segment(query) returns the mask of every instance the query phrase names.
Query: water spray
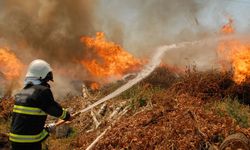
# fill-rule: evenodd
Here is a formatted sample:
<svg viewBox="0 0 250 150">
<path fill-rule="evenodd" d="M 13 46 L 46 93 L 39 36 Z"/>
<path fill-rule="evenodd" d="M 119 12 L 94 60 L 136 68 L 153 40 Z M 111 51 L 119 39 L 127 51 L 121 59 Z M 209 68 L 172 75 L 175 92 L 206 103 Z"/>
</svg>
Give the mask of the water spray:
<svg viewBox="0 0 250 150">
<path fill-rule="evenodd" d="M 156 51 L 155 55 L 151 58 L 150 62 L 146 65 L 142 71 L 138 73 L 136 77 L 130 80 L 125 84 L 120 87 L 113 92 L 97 101 L 91 105 L 77 112 L 72 115 L 74 117 L 84 112 L 86 112 L 90 110 L 100 104 L 115 97 L 119 95 L 141 81 L 143 79 L 150 75 L 154 70 L 156 67 L 160 65 L 162 56 L 163 56 L 165 52 L 178 48 L 181 48 L 194 45 L 203 44 L 206 42 L 213 41 L 217 40 L 217 38 L 213 39 L 210 39 L 200 40 L 189 42 L 184 42 L 177 44 L 166 45 L 159 47 Z M 58 122 L 57 121 L 56 126 L 57 126 L 64 123 L 65 121 L 63 120 Z"/>
</svg>

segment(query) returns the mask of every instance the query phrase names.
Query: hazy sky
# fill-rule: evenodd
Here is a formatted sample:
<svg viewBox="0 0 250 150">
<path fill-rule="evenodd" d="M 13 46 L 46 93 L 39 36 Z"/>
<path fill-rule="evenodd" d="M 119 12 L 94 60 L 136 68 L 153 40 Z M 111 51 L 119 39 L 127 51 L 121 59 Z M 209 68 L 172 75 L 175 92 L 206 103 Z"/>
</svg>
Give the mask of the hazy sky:
<svg viewBox="0 0 250 150">
<path fill-rule="evenodd" d="M 208 6 L 209 7 L 204 7 L 198 17 L 201 23 L 205 26 L 211 27 L 214 29 L 218 28 L 218 26 L 220 26 L 226 22 L 228 21 L 226 17 L 227 15 L 232 17 L 235 21 L 235 25 L 238 31 L 242 32 L 247 31 L 249 32 L 250 22 L 250 16 L 248 15 L 250 12 L 250 0 L 212 0 Z M 203 0 L 196 0 L 201 2 L 205 0 Z"/>
<path fill-rule="evenodd" d="M 250 33 L 250 0 L 175 0 L 157 0 L 153 1 L 137 0 L 102 0 L 97 8 L 97 17 L 101 23 L 97 25 L 96 29 L 103 31 L 112 37 L 114 30 L 114 24 L 119 25 L 119 29 L 115 29 L 120 31 L 119 35 L 123 37 L 115 38 L 118 42 L 122 43 L 125 48 L 129 50 L 137 50 L 145 48 L 151 49 L 156 46 L 165 43 L 170 43 L 179 42 L 185 40 L 190 40 L 200 38 L 197 35 L 208 32 L 209 34 L 218 33 L 221 27 L 228 22 L 228 16 L 230 16 L 234 21 L 235 28 L 238 33 Z"/>
</svg>

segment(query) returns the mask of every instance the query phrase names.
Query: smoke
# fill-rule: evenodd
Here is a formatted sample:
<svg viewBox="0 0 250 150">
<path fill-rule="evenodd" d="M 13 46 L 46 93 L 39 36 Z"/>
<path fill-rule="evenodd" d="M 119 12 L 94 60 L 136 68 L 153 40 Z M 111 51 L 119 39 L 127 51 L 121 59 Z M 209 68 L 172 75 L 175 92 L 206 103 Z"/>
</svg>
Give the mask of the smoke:
<svg viewBox="0 0 250 150">
<path fill-rule="evenodd" d="M 157 46 L 168 43 L 173 42 L 177 39 L 175 36 L 186 31 L 187 32 L 192 33 L 193 30 L 191 26 L 195 27 L 198 24 L 196 16 L 198 12 L 202 7 L 201 5 L 193 0 L 163 0 L 151 1 L 139 0 L 135 1 L 131 0 L 125 1 L 119 0 L 111 2 L 107 0 L 103 0 L 99 6 L 97 12 L 97 18 L 103 23 L 98 27 L 108 33 L 112 39 L 122 43 L 126 48 L 138 51 L 145 51 L 145 48 L 149 49 L 153 49 Z M 180 41 L 188 38 L 183 35 L 178 37 Z M 119 36 L 123 36 L 121 41 Z M 116 36 L 113 34 L 116 33 Z M 122 28 L 122 30 L 118 29 Z M 119 32 L 117 32 L 117 28 Z"/>
<path fill-rule="evenodd" d="M 46 60 L 54 66 L 56 72 L 60 73 L 58 81 L 56 81 L 62 90 L 66 87 L 72 87 L 71 80 L 89 80 L 92 78 L 86 75 L 86 71 L 80 66 L 79 59 L 83 58 L 83 51 L 87 50 L 80 41 L 80 36 L 94 36 L 96 31 L 103 31 L 107 35 L 107 39 L 115 42 L 119 44 L 131 53 L 139 57 L 146 57 L 152 55 L 156 47 L 163 45 L 196 40 L 213 36 L 217 33 L 219 29 L 227 20 L 226 16 L 229 15 L 234 19 L 241 15 L 230 11 L 238 8 L 228 7 L 237 4 L 232 3 L 228 0 L 221 1 L 220 4 L 215 0 L 208 1 L 204 0 L 128 0 L 76 0 L 72 1 L 68 0 L 27 0 L 23 1 L 15 0 L 0 0 L 0 46 L 9 46 L 26 65 L 35 58 L 41 58 Z M 192 64 L 198 64 L 201 68 L 205 68 L 214 64 L 216 56 L 215 44 L 188 48 L 176 49 L 175 51 L 167 52 L 163 59 L 166 63 L 183 67 Z M 249 14 L 247 7 L 240 12 L 244 14 Z M 245 31 L 249 25 L 240 25 Z M 63 94 L 63 91 L 58 92 Z M 242 22 L 236 19 L 236 21 Z"/>
<path fill-rule="evenodd" d="M 5 0 L 1 2 L 2 4 L 2 8 L 0 12 L 0 35 L 9 41 L 13 44 L 26 45 L 26 48 L 30 48 L 33 52 L 41 51 L 45 58 L 55 61 L 65 61 L 65 56 L 69 59 L 81 55 L 82 45 L 79 41 L 79 36 L 86 34 L 93 33 L 92 22 L 92 13 L 94 8 L 95 2 L 91 0 L 78 1 L 60 0 L 40 0 L 36 1 L 30 0 L 23 1 L 13 0 Z"/>
<path fill-rule="evenodd" d="M 21 1 L 15 0 L 2 0 L 0 3 L 0 47 L 10 47 L 25 64 L 29 64 L 32 59 L 41 58 L 46 60 L 54 66 L 55 71 L 59 69 L 67 70 L 77 68 L 72 66 L 77 64 L 76 59 L 80 58 L 84 49 L 82 43 L 80 43 L 80 36 L 88 34 L 91 35 L 95 33 L 92 23 L 93 23 L 93 14 L 96 2 L 92 0 L 77 1 L 61 0 L 40 0 L 36 1 L 30 0 Z M 62 74 L 56 82 L 60 87 L 60 89 L 66 89 L 66 87 L 71 87 L 70 82 L 72 76 Z M 84 71 L 80 72 L 84 74 Z M 76 81 L 79 78 L 75 78 Z M 63 77 L 64 81 L 61 80 Z"/>
<path fill-rule="evenodd" d="M 218 32 L 222 26 L 228 22 L 228 16 L 245 25 L 235 24 L 240 32 L 246 30 L 246 25 L 250 23 L 246 22 L 249 11 L 244 4 L 235 2 L 230 0 L 224 0 L 219 3 L 215 0 L 157 0 L 153 1 L 147 0 L 128 0 L 124 1 L 120 0 L 113 1 L 107 0 L 103 0 L 101 4 L 98 6 L 96 19 L 102 23 L 96 25 L 96 28 L 106 32 L 108 37 L 113 41 L 121 44 L 127 50 L 140 57 L 148 56 L 153 54 L 156 47 L 162 45 L 202 39 L 219 36 Z M 163 59 L 167 64 L 183 67 L 190 65 L 197 65 L 199 69 L 208 69 L 217 65 L 216 43 L 207 44 L 207 45 L 188 48 L 177 49 L 174 51 L 168 52 Z M 236 10 L 242 9 L 243 16 Z"/>
</svg>

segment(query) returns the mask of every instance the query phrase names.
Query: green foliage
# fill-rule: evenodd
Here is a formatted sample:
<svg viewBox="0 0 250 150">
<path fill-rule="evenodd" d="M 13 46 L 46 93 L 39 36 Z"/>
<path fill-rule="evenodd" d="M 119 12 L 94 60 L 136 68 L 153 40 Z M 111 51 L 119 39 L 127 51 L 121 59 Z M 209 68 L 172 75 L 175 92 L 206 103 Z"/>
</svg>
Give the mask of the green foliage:
<svg viewBox="0 0 250 150">
<path fill-rule="evenodd" d="M 77 136 L 78 130 L 75 128 L 71 127 L 70 130 L 70 132 L 67 138 L 75 138 Z"/>
<path fill-rule="evenodd" d="M 248 116 L 250 115 L 246 112 L 244 112 L 244 110 L 241 105 L 241 104 L 237 102 L 239 101 L 234 100 L 229 100 L 228 104 L 226 108 L 227 108 L 227 113 L 238 122 L 241 127 L 245 127 L 245 128 L 249 127 Z"/>
<path fill-rule="evenodd" d="M 146 106 L 147 102 L 147 98 L 143 98 L 143 97 L 139 99 L 139 106 L 141 107 Z"/>
<path fill-rule="evenodd" d="M 237 99 L 232 100 L 231 98 L 227 98 L 222 101 L 212 103 L 212 108 L 214 108 L 217 114 L 221 116 L 229 116 L 235 120 L 240 126 L 246 128 L 250 127 L 250 110 L 249 106 L 244 105 L 239 103 Z"/>
<path fill-rule="evenodd" d="M 133 110 L 139 107 L 143 107 L 146 106 L 151 99 L 153 95 L 163 90 L 162 88 L 154 86 L 148 85 L 145 86 L 144 84 L 138 84 L 124 92 L 118 97 L 121 99 L 129 99 L 130 101 L 129 106 L 130 104 L 131 109 Z"/>
</svg>

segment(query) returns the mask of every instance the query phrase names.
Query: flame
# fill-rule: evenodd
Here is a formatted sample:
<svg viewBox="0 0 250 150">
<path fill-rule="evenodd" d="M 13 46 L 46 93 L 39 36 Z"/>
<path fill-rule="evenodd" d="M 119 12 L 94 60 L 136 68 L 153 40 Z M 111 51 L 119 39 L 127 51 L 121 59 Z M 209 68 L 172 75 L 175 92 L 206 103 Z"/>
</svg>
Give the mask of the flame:
<svg viewBox="0 0 250 150">
<path fill-rule="evenodd" d="M 100 84 L 99 84 L 95 82 L 93 83 L 91 83 L 90 88 L 93 90 L 98 90 L 100 88 Z"/>
<path fill-rule="evenodd" d="M 237 83 L 241 83 L 246 81 L 247 78 L 249 78 L 250 72 L 250 45 L 246 47 L 245 46 L 243 50 L 239 52 L 235 55 L 233 57 L 234 63 L 232 64 L 234 69 L 234 79 Z"/>
<path fill-rule="evenodd" d="M 23 65 L 19 59 L 17 58 L 15 54 L 8 49 L 6 48 L 0 48 L 0 72 L 3 73 L 3 74 L 7 80 L 12 80 L 17 78 L 20 77 L 22 71 L 24 66 Z"/>
<path fill-rule="evenodd" d="M 126 73 L 138 71 L 142 65 L 143 64 L 141 60 L 137 59 L 132 55 L 125 50 L 120 46 L 112 42 L 106 41 L 105 36 L 103 32 L 97 32 L 96 34 L 96 38 L 86 37 L 82 37 L 81 40 L 88 48 L 92 50 L 93 51 L 88 51 L 86 55 L 91 57 L 90 58 L 86 58 L 81 61 L 81 64 L 94 76 L 102 79 L 114 77 L 120 78 Z"/>
<path fill-rule="evenodd" d="M 230 34 L 234 33 L 235 29 L 234 31 L 233 24 L 233 19 L 232 18 L 228 18 L 229 20 L 229 22 L 227 24 L 223 25 L 222 30 L 221 28 L 221 33 L 224 34 Z"/>
<path fill-rule="evenodd" d="M 250 74 L 250 44 L 246 44 L 237 39 L 233 39 L 231 40 L 223 41 L 219 43 L 218 48 L 218 52 L 223 64 L 222 65 L 224 69 L 228 68 L 230 66 L 233 71 L 233 80 L 238 84 L 240 84 L 246 81 Z M 229 23 L 223 26 L 221 30 L 222 34 L 233 34 L 235 31 L 233 27 L 233 20 L 231 19 L 229 19 Z"/>
</svg>

